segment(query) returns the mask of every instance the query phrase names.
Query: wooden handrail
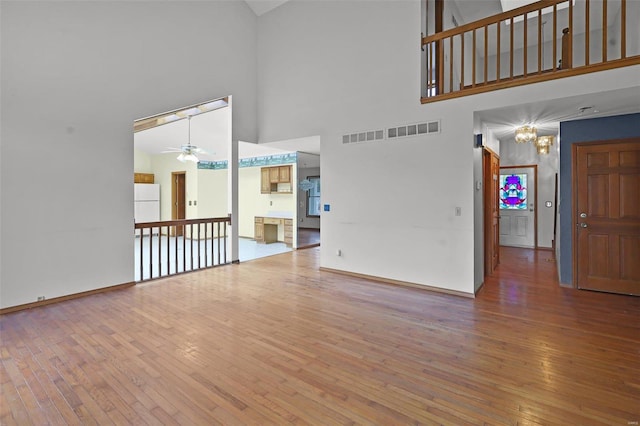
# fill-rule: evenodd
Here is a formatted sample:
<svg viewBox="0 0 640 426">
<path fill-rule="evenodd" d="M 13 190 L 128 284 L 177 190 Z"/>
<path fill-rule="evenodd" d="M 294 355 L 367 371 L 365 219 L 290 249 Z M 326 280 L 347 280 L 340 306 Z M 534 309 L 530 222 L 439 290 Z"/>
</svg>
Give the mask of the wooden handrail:
<svg viewBox="0 0 640 426">
<path fill-rule="evenodd" d="M 458 26 L 458 27 L 423 37 L 422 45 L 435 41 L 444 39 L 456 35 L 467 32 L 507 20 L 529 12 L 541 10 L 558 4 L 566 2 L 570 0 L 540 0 L 537 2 L 527 5 L 499 14 L 466 24 Z"/>
<path fill-rule="evenodd" d="M 136 281 L 142 281 L 228 264 L 227 248 L 228 228 L 231 224 L 231 216 L 225 217 L 147 222 L 134 224 L 134 230 L 137 242 L 136 254 L 138 258 L 136 274 Z"/>
<path fill-rule="evenodd" d="M 231 217 L 218 217 L 216 218 L 194 219 L 186 219 L 165 221 L 151 222 L 147 222 L 135 223 L 135 229 L 149 228 L 156 227 L 176 226 L 196 224 L 211 223 L 226 222 L 231 225 Z"/>
<path fill-rule="evenodd" d="M 428 53 L 427 68 L 428 84 L 435 82 L 438 89 L 432 90 L 433 85 L 428 86 L 426 95 L 420 99 L 422 103 L 441 100 L 483 92 L 633 65 L 640 63 L 640 53 L 627 51 L 626 35 L 627 23 L 627 0 L 620 0 L 620 28 L 607 30 L 607 0 L 601 1 L 602 9 L 595 11 L 591 1 L 583 0 L 584 14 L 575 12 L 574 0 L 540 0 L 531 4 L 441 32 L 421 37 L 422 45 Z M 601 18 L 602 38 L 597 37 L 594 43 L 602 43 L 602 59 L 594 62 L 589 55 L 591 49 L 589 44 L 590 18 L 594 14 Z M 581 51 L 574 58 L 574 28 L 581 28 L 583 23 L 586 29 L 584 59 L 580 58 Z M 613 31 L 613 36 L 620 38 L 620 52 L 607 50 L 608 38 Z M 551 15 L 551 34 L 548 40 L 543 40 L 550 31 L 543 31 L 543 13 Z M 531 25 L 531 38 L 528 23 L 537 20 L 537 28 L 532 32 L 535 25 Z M 501 46 L 502 35 L 505 45 Z M 550 51 L 543 50 L 550 45 Z M 447 57 L 443 56 L 445 51 L 449 53 Z M 472 45 L 465 48 L 466 42 Z M 563 26 L 562 34 L 558 34 Z"/>
</svg>

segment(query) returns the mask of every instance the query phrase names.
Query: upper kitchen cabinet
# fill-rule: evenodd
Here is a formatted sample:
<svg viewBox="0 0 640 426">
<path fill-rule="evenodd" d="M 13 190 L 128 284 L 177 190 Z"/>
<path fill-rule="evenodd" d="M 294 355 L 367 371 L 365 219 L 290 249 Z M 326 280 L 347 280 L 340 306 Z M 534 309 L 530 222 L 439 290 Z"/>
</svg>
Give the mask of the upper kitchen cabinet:
<svg viewBox="0 0 640 426">
<path fill-rule="evenodd" d="M 267 167 L 261 168 L 261 193 L 292 193 L 291 184 L 291 165 Z M 278 184 L 289 184 L 289 186 L 286 190 L 278 187 Z"/>
</svg>

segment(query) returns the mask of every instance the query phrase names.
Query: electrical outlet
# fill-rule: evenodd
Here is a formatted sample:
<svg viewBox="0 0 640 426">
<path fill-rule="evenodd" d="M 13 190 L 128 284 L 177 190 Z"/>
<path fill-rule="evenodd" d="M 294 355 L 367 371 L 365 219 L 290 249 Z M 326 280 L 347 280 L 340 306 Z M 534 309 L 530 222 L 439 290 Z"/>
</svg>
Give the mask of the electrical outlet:
<svg viewBox="0 0 640 426">
<path fill-rule="evenodd" d="M 461 216 L 461 207 L 456 207 L 455 210 L 455 216 Z"/>
<path fill-rule="evenodd" d="M 38 296 L 37 299 L 37 301 L 43 301 L 45 300 L 45 296 Z"/>
</svg>

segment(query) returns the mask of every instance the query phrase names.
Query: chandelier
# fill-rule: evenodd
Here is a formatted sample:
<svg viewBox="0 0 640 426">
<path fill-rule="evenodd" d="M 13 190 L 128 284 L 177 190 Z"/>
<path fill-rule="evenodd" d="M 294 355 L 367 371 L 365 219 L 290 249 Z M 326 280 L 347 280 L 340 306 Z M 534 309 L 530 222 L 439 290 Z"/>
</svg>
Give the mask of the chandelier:
<svg viewBox="0 0 640 426">
<path fill-rule="evenodd" d="M 555 137 L 553 136 L 541 136 L 536 138 L 535 143 L 537 150 L 538 154 L 549 154 L 549 150 L 550 148 L 554 143 Z"/>
<path fill-rule="evenodd" d="M 524 143 L 536 140 L 537 132 L 534 126 L 523 126 L 516 129 L 515 134 L 515 139 L 516 143 Z"/>
</svg>

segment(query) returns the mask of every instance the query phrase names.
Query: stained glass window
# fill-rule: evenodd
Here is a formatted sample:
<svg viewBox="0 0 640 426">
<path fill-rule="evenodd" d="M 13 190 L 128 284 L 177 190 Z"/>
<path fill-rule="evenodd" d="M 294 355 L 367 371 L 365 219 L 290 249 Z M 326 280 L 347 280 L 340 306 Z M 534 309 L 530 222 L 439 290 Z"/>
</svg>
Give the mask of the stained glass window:
<svg viewBox="0 0 640 426">
<path fill-rule="evenodd" d="M 527 208 L 527 174 L 506 174 L 504 175 L 500 175 L 500 209 L 508 209 L 523 210 Z"/>
</svg>

